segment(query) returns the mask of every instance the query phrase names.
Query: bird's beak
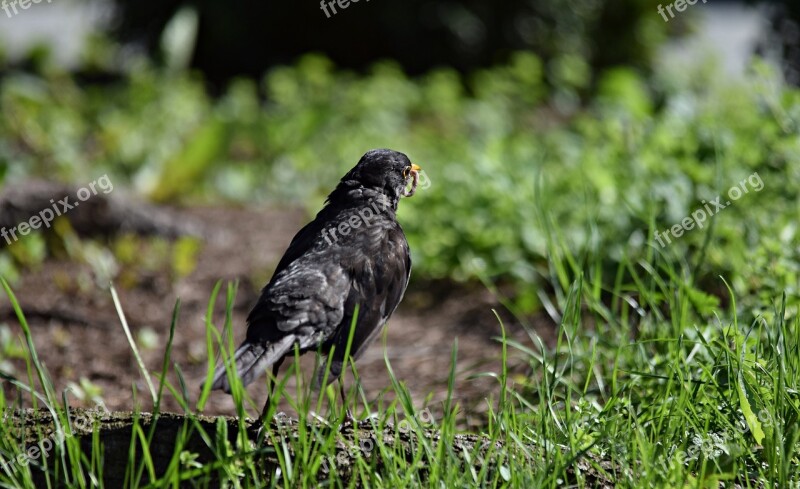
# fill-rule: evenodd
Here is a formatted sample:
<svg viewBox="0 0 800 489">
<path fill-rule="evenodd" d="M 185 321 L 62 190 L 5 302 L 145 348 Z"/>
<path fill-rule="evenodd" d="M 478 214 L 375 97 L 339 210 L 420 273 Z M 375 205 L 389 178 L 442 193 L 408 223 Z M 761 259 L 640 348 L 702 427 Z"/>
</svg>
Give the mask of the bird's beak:
<svg viewBox="0 0 800 489">
<path fill-rule="evenodd" d="M 418 172 L 422 170 L 422 168 L 421 167 L 417 165 L 412 163 L 411 167 L 412 169 L 412 171 Z"/>
</svg>

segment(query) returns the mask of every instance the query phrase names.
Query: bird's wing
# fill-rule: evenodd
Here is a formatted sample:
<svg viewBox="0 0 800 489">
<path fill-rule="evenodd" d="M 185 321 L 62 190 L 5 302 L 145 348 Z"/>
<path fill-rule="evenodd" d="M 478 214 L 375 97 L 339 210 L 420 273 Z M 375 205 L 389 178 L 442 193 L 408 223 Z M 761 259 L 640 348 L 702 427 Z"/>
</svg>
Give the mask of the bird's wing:
<svg viewBox="0 0 800 489">
<path fill-rule="evenodd" d="M 304 324 L 310 327 L 334 328 L 337 322 L 329 326 L 329 321 L 340 319 L 347 290 L 346 278 L 341 267 L 337 265 L 335 258 L 336 250 L 332 247 L 319 247 L 320 232 L 330 219 L 329 208 L 324 208 L 314 219 L 297 232 L 278 264 L 269 283 L 265 286 L 257 303 L 248 316 L 247 340 L 276 341 L 287 332 Z"/>
<path fill-rule="evenodd" d="M 344 314 L 344 305 L 350 283 L 347 274 L 339 264 L 326 259 L 324 252 L 306 254 L 288 265 L 283 271 L 279 272 L 267 286 L 248 317 L 247 341 L 275 342 L 290 333 L 297 336 L 301 349 L 313 347 L 329 338 L 341 321 Z"/>
<path fill-rule="evenodd" d="M 313 248 L 315 244 L 327 218 L 327 207 L 318 214 L 316 218 L 307 224 L 296 233 L 273 273 L 273 277 L 276 277 L 293 262 Z"/>
<path fill-rule="evenodd" d="M 366 254 L 362 252 L 350 263 L 349 273 L 351 274 L 350 289 L 344 305 L 344 315 L 340 326 L 332 342 L 336 347 L 331 367 L 330 381 L 337 378 L 344 363 L 344 357 L 353 316 L 358 304 L 358 316 L 350 351 L 351 356 L 356 359 L 365 351 L 367 346 L 377 337 L 384 325 L 401 301 L 409 281 L 411 262 L 408 244 L 399 225 L 394 221 L 388 230 L 375 229 L 363 235 L 372 241 L 361 249 L 372 251 Z"/>
<path fill-rule="evenodd" d="M 344 304 L 349 288 L 348 277 L 337 261 L 328 256 L 336 250 L 313 248 L 313 233 L 318 224 L 313 222 L 301 230 L 294 238 L 271 281 L 264 289 L 257 303 L 248 316 L 248 327 L 246 340 L 237 350 L 233 360 L 244 385 L 249 383 L 269 366 L 277 364 L 297 343 L 301 350 L 312 349 L 332 337 L 343 316 Z M 226 369 L 222 365 L 216 371 L 213 387 L 230 392 Z"/>
</svg>

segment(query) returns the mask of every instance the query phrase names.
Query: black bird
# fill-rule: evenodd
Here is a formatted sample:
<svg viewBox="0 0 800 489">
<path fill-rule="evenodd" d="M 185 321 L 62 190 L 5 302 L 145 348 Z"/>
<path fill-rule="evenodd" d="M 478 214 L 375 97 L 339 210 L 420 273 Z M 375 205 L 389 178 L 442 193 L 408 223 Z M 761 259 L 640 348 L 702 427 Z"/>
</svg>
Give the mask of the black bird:
<svg viewBox="0 0 800 489">
<path fill-rule="evenodd" d="M 284 359 L 298 346 L 301 353 L 318 350 L 327 356 L 334 349 L 328 381 L 338 380 L 345 364 L 344 356 L 354 314 L 359 307 L 350 353 L 356 360 L 380 331 L 402 299 L 409 280 L 411 265 L 408 243 L 396 216 L 399 199 L 414 195 L 418 183 L 420 167 L 411 163 L 405 154 L 387 149 L 376 149 L 366 153 L 354 168 L 343 177 L 314 220 L 301 229 L 293 239 L 247 319 L 248 326 L 246 338 L 233 357 L 237 374 L 246 386 L 271 365 L 274 377 Z M 231 388 L 224 365 L 217 367 L 212 387 L 230 393 Z M 322 384 L 327 364 L 323 362 L 317 374 L 317 385 Z M 268 397 L 262 417 L 266 414 L 270 401 Z"/>
</svg>

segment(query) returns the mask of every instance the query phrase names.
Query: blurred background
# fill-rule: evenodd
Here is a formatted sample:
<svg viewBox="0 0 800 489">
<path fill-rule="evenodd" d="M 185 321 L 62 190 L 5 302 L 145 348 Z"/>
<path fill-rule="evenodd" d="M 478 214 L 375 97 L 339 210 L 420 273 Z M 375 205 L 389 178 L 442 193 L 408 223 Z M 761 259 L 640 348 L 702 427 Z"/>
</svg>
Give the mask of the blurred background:
<svg viewBox="0 0 800 489">
<path fill-rule="evenodd" d="M 654 257 L 686 267 L 692 300 L 699 314 L 709 314 L 728 297 L 721 275 L 733 286 L 741 310 L 765 314 L 769 298 L 788 290 L 790 311 L 797 311 L 800 262 L 798 241 L 800 30 L 800 6 L 790 0 L 770 2 L 631 0 L 468 0 L 362 0 L 358 2 L 156 1 L 0 0 L 0 225 L 10 228 L 105 175 L 114 191 L 98 193 L 45 228 L 0 244 L 0 274 L 10 281 L 32 326 L 40 354 L 60 387 L 72 386 L 79 399 L 103 398 L 112 409 L 132 408 L 131 384 L 143 389 L 107 288 L 113 282 L 150 369 L 159 369 L 176 298 L 183 300 L 173 356 L 190 388 L 201 383 L 207 368 L 205 317 L 214 284 L 224 281 L 212 320 L 222 328 L 226 283 L 236 283 L 234 331 L 242 339 L 246 315 L 294 233 L 320 208 L 328 192 L 365 151 L 381 146 L 403 151 L 424 168 L 431 185 L 401 205 L 400 219 L 411 243 L 414 271 L 407 297 L 390 324 L 385 354 L 419 401 L 442 399 L 453 341 L 458 338 L 457 395 L 468 418 L 480 413 L 497 384 L 482 373 L 498 369 L 500 327 L 523 345 L 552 344 L 569 287 L 578 276 L 592 277 L 595 297 L 627 317 L 642 311 L 635 295 L 613 296 L 607 292 L 631 277 L 625 265 Z M 707 229 L 688 232 L 665 248 L 654 245 L 653 231 L 666 229 L 756 171 L 764 181 L 764 191 L 747 195 L 714 218 Z M 10 376 L 25 376 L 15 317 L 6 298 L 0 300 L 0 370 Z M 377 399 L 388 383 L 380 340 L 358 364 L 368 399 Z M 527 362 L 510 363 L 515 381 L 524 386 L 530 372 Z M 232 413 L 230 399 L 214 395 L 208 412 Z M 263 400 L 263 386 L 255 386 L 252 395 Z"/>
</svg>

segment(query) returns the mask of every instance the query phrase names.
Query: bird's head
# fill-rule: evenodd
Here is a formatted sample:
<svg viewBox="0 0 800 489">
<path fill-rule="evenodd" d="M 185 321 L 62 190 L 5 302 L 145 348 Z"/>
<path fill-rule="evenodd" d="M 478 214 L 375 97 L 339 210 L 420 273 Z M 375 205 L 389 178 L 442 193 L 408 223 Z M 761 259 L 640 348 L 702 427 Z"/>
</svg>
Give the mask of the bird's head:
<svg viewBox="0 0 800 489">
<path fill-rule="evenodd" d="M 341 180 L 334 194 L 342 191 L 350 195 L 354 193 L 361 193 L 366 197 L 375 197 L 371 194 L 383 194 L 395 205 L 401 196 L 410 197 L 415 193 L 419 179 L 420 167 L 412 163 L 405 154 L 387 149 L 375 149 L 364 154 L 355 167 L 348 172 Z"/>
</svg>

